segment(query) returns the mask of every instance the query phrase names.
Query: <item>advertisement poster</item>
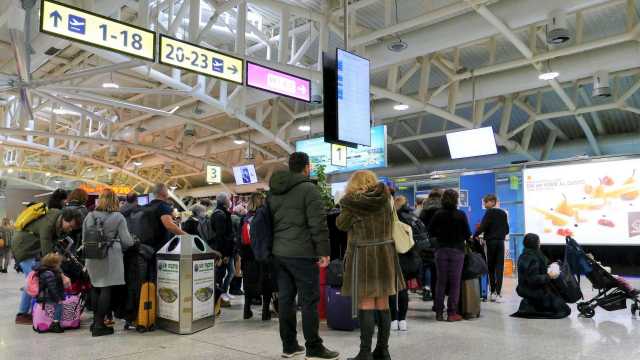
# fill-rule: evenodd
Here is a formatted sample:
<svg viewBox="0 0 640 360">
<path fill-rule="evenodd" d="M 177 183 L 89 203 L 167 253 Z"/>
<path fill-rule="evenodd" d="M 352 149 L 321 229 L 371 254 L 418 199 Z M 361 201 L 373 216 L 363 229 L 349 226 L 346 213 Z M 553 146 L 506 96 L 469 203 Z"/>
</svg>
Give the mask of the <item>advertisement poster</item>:
<svg viewBox="0 0 640 360">
<path fill-rule="evenodd" d="M 540 234 L 542 244 L 564 244 L 566 236 L 571 236 L 582 245 L 640 245 L 640 159 L 599 162 L 524 169 L 525 223 L 526 231 Z"/>
<path fill-rule="evenodd" d="M 359 146 L 356 148 L 346 148 L 346 158 L 341 159 L 341 163 L 346 166 L 338 166 L 334 165 L 332 153 L 332 147 L 330 143 L 326 143 L 322 137 L 298 141 L 296 143 L 296 150 L 307 153 L 313 166 L 324 165 L 326 174 L 338 172 L 349 172 L 359 170 L 381 168 L 387 166 L 387 158 L 386 147 L 387 143 L 386 134 L 386 126 L 382 125 L 371 128 L 371 146 Z"/>
<path fill-rule="evenodd" d="M 214 315 L 214 299 L 215 277 L 214 271 L 215 267 L 215 263 L 213 259 L 206 260 L 193 261 L 193 321 L 212 316 Z"/>
<path fill-rule="evenodd" d="M 163 260 L 158 260 L 157 284 L 158 292 L 158 316 L 162 318 L 175 321 L 179 321 L 179 300 L 180 296 L 179 291 L 179 261 Z"/>
</svg>

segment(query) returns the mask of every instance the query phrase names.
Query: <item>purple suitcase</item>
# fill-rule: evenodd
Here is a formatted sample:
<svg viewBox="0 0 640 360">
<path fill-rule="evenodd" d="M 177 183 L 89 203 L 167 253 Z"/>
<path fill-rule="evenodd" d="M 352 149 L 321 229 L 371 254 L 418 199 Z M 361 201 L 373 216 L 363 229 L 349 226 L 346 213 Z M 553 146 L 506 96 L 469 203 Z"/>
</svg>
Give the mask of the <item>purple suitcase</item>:
<svg viewBox="0 0 640 360">
<path fill-rule="evenodd" d="M 358 328 L 358 320 L 351 317 L 351 306 L 352 302 L 350 297 L 342 296 L 341 289 L 328 286 L 326 286 L 326 291 L 327 303 L 326 307 L 327 317 L 327 325 L 333 330 L 352 331 Z"/>
</svg>

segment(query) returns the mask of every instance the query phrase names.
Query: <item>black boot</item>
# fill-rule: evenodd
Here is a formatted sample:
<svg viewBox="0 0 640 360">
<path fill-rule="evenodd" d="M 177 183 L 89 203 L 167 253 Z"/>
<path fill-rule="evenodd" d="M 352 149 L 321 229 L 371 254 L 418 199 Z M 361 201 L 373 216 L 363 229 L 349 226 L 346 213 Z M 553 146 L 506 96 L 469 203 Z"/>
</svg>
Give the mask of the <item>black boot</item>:
<svg viewBox="0 0 640 360">
<path fill-rule="evenodd" d="M 262 300 L 262 321 L 270 321 L 272 317 L 271 312 L 270 306 L 271 300 L 271 296 L 269 295 L 263 295 Z"/>
<path fill-rule="evenodd" d="M 108 327 L 103 324 L 95 324 L 94 322 L 94 325 L 92 329 L 91 328 L 92 337 L 98 337 L 108 335 L 112 335 L 114 334 L 114 330 L 112 327 Z"/>
<path fill-rule="evenodd" d="M 360 331 L 361 333 L 360 338 L 361 342 L 360 346 L 360 350 L 357 356 L 348 360 L 373 360 L 373 357 L 371 353 L 372 345 L 372 340 L 375 329 L 375 325 L 376 321 L 375 316 L 375 310 L 360 310 L 359 315 Z"/>
<path fill-rule="evenodd" d="M 246 319 L 251 319 L 253 316 L 253 314 L 251 310 L 251 299 L 249 296 L 245 296 L 244 306 L 244 310 L 243 319 L 248 320 Z"/>
<path fill-rule="evenodd" d="M 376 310 L 377 315 L 378 335 L 376 347 L 373 353 L 373 360 L 391 360 L 388 344 L 389 342 L 391 323 L 391 318 L 389 310 Z"/>
</svg>

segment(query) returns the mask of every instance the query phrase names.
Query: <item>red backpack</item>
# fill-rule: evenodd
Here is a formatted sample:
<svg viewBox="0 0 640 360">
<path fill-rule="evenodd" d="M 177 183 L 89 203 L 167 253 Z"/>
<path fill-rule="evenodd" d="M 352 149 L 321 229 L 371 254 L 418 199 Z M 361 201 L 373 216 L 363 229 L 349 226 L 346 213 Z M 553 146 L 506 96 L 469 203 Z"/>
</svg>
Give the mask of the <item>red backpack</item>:
<svg viewBox="0 0 640 360">
<path fill-rule="evenodd" d="M 251 246 L 252 242 L 251 243 L 250 228 L 251 222 L 253 218 L 253 215 L 249 216 L 244 217 L 241 229 L 241 235 L 242 245 L 247 246 Z"/>
</svg>

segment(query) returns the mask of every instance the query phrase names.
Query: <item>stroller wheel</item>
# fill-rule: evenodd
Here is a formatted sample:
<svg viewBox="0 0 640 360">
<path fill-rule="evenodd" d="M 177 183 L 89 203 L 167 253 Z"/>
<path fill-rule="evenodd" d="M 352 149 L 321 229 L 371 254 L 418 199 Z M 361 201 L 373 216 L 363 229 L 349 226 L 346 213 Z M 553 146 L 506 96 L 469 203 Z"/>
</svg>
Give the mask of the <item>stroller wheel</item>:
<svg viewBox="0 0 640 360">
<path fill-rule="evenodd" d="M 588 307 L 584 309 L 582 309 L 584 310 L 579 312 L 586 318 L 590 318 L 594 317 L 595 313 L 595 309 L 591 308 L 592 307 Z"/>
</svg>

